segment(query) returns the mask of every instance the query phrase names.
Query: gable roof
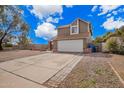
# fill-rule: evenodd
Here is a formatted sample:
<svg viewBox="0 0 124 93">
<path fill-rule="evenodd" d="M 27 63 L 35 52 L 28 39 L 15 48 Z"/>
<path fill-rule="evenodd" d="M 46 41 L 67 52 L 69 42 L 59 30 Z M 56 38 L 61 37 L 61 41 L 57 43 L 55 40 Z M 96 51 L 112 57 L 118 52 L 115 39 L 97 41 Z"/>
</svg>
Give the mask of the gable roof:
<svg viewBox="0 0 124 93">
<path fill-rule="evenodd" d="M 69 25 L 64 25 L 62 26 L 57 27 L 59 28 L 63 28 L 71 26 Z"/>
<path fill-rule="evenodd" d="M 84 20 L 81 19 L 81 18 L 77 18 L 69 24 L 60 26 L 57 28 L 61 28 L 68 27 L 74 22 L 77 20 L 79 20 L 88 24 L 89 24 L 91 23 Z"/>
<path fill-rule="evenodd" d="M 75 19 L 78 20 L 79 20 L 88 24 L 89 24 L 91 23 L 80 18 Z"/>
<path fill-rule="evenodd" d="M 68 27 L 74 22 L 77 20 L 79 20 L 88 24 L 89 26 L 90 24 L 90 32 L 92 36 L 92 27 L 90 22 L 83 20 L 80 18 L 76 18 L 74 21 L 69 24 L 60 26 L 57 28 L 63 28 Z"/>
</svg>

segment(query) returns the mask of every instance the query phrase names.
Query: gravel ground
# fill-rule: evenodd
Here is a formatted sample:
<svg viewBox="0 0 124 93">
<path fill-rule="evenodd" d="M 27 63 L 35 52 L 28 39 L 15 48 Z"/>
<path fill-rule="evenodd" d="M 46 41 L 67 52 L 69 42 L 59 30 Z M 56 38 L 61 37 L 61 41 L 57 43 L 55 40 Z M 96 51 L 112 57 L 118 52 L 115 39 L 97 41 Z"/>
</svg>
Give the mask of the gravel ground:
<svg viewBox="0 0 124 93">
<path fill-rule="evenodd" d="M 112 54 L 112 58 L 110 58 L 110 61 L 112 65 L 119 74 L 124 81 L 124 55 L 120 55 Z"/>
<path fill-rule="evenodd" d="M 29 56 L 37 55 L 43 53 L 39 51 L 25 50 L 12 50 L 10 51 L 1 51 L 0 54 L 0 62 L 2 62 L 14 59 L 21 58 Z"/>
<path fill-rule="evenodd" d="M 91 87 L 96 88 L 117 88 L 124 87 L 109 65 L 108 64 L 107 62 L 112 58 L 112 56 L 107 54 L 97 53 L 93 53 L 95 54 L 89 54 L 84 56 L 83 58 L 72 71 L 64 80 L 59 86 L 59 87 L 70 88 L 93 88 Z"/>
</svg>

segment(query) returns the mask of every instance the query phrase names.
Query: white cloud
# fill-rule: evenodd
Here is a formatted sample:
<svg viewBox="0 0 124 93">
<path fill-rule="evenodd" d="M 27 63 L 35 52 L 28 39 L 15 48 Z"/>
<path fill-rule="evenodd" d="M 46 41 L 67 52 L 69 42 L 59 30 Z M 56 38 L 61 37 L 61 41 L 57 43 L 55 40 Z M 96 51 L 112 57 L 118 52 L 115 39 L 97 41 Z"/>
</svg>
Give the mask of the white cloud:
<svg viewBox="0 0 124 93">
<path fill-rule="evenodd" d="M 59 18 L 48 17 L 46 20 L 46 22 L 50 23 L 50 22 L 54 23 L 58 23 L 59 22 Z"/>
<path fill-rule="evenodd" d="M 32 6 L 33 8 L 34 9 L 30 10 L 31 12 L 32 13 L 36 16 L 41 19 L 48 17 L 52 15 L 54 15 L 59 14 L 57 15 L 61 16 L 63 12 L 63 10 L 62 6 L 58 5 L 59 6 L 53 5 L 46 5 L 42 6 L 38 5 L 34 5 Z"/>
<path fill-rule="evenodd" d="M 96 4 L 95 7 L 94 5 L 91 11 L 94 12 L 95 12 L 98 7 Z"/>
<path fill-rule="evenodd" d="M 112 30 L 116 28 L 119 28 L 124 25 L 124 20 L 121 18 L 116 19 L 118 20 L 114 20 L 114 17 L 111 17 L 107 19 L 102 25 L 102 27 L 103 27 L 108 30 Z"/>
<path fill-rule="evenodd" d="M 112 12 L 114 15 L 118 15 L 116 14 L 120 13 L 124 12 L 124 8 L 121 8 L 117 10 Z"/>
<path fill-rule="evenodd" d="M 116 11 L 111 12 L 115 15 L 117 15 L 118 12 Z"/>
<path fill-rule="evenodd" d="M 68 8 L 72 8 L 74 6 L 72 5 L 64 5 Z"/>
<path fill-rule="evenodd" d="M 46 5 L 42 6 L 38 5 L 33 5 L 32 8 L 29 9 L 30 8 L 27 8 L 31 11 L 30 12 L 40 19 L 41 19 L 42 23 L 43 22 L 42 24 L 38 24 L 37 29 L 36 27 L 35 33 L 36 37 L 40 37 L 46 40 L 50 40 L 51 39 L 55 36 L 56 36 L 57 32 L 56 30 L 56 26 L 51 23 L 58 23 L 60 19 L 63 19 L 62 15 L 63 11 L 63 6 L 59 5 L 58 6 L 56 5 Z M 71 7 L 70 5 L 69 7 Z"/>
<path fill-rule="evenodd" d="M 37 37 L 41 37 L 46 40 L 50 40 L 55 36 L 57 35 L 57 31 L 55 26 L 52 24 L 47 22 L 45 23 L 44 23 L 40 25 L 38 25 L 37 30 L 36 28 L 35 33 Z"/>
<path fill-rule="evenodd" d="M 90 14 L 87 16 L 91 17 L 94 16 Z"/>
<path fill-rule="evenodd" d="M 119 7 L 121 6 L 119 5 L 103 5 L 99 7 L 99 8 L 101 12 L 101 13 L 98 14 L 98 16 L 106 14 L 109 12 L 110 12 L 118 8 Z"/>
<path fill-rule="evenodd" d="M 110 17 L 111 15 L 112 14 L 107 14 L 107 17 Z"/>
<path fill-rule="evenodd" d="M 124 12 L 124 8 L 121 8 L 117 11 L 121 12 Z"/>
</svg>

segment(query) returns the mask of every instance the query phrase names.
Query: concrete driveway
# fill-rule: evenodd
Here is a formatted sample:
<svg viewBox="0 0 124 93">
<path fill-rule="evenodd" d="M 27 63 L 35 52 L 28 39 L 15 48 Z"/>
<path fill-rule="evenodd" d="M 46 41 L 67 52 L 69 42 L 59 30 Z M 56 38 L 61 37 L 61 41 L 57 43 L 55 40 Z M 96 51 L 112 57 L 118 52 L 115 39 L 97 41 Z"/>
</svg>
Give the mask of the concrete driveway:
<svg viewBox="0 0 124 93">
<path fill-rule="evenodd" d="M 42 85 L 44 84 L 43 83 L 47 81 L 47 80 L 51 78 L 57 73 L 68 65 L 76 57 L 81 57 L 77 54 L 72 54 L 56 53 L 52 53 L 48 52 L 50 53 L 46 53 L 34 56 L 27 57 L 13 60 L 0 63 L 0 87 L 46 87 Z"/>
</svg>

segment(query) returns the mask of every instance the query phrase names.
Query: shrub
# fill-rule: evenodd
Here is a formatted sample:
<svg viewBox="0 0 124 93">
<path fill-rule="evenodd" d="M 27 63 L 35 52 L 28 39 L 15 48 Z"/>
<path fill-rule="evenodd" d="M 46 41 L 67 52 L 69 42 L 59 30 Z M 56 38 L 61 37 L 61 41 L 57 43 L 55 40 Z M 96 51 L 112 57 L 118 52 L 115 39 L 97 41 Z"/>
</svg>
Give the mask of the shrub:
<svg viewBox="0 0 124 93">
<path fill-rule="evenodd" d="M 124 55 L 124 46 L 120 45 L 119 51 L 119 55 L 120 54 Z"/>
<path fill-rule="evenodd" d="M 106 45 L 108 46 L 106 46 L 109 52 L 114 53 L 119 53 L 119 45 L 116 38 L 111 38 L 107 40 Z"/>
<path fill-rule="evenodd" d="M 12 47 L 12 44 L 8 43 L 4 45 L 6 46 L 4 47 Z"/>
</svg>

